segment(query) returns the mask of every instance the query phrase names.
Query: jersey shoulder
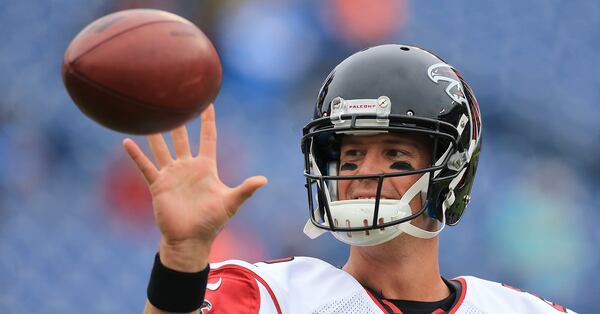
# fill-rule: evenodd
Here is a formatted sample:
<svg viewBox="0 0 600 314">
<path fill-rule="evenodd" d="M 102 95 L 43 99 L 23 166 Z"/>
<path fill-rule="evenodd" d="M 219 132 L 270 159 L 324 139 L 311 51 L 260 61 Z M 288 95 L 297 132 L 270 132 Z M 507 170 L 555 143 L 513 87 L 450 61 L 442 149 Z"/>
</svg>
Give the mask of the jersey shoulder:
<svg viewBox="0 0 600 314">
<path fill-rule="evenodd" d="M 348 276 L 344 271 L 322 260 L 316 258 L 299 256 L 263 261 L 253 264 L 259 271 L 267 273 L 276 280 L 291 281 L 291 283 L 300 278 L 290 278 L 290 274 L 296 274 L 301 273 L 309 276 L 304 278 L 304 281 L 310 281 L 313 276 L 326 276 L 321 279 L 328 279 L 331 277 L 335 277 L 339 276 L 344 277 Z"/>
<path fill-rule="evenodd" d="M 352 313 L 381 313 L 363 288 L 352 276 L 324 261 L 309 257 L 290 257 L 282 259 L 259 262 L 253 264 L 237 260 L 232 260 L 221 263 L 211 264 L 211 270 L 206 292 L 205 307 L 212 309 L 203 313 L 345 313 L 349 313 L 347 309 L 356 307 L 360 311 Z M 226 307 L 226 312 L 218 309 Z M 235 303 L 236 309 L 230 308 Z"/>
<path fill-rule="evenodd" d="M 550 314 L 571 313 L 576 313 L 571 310 L 563 306 L 544 299 L 538 296 L 508 285 L 471 276 L 462 276 L 454 279 L 464 282 L 463 287 L 466 291 L 464 299 L 460 308 L 466 313 L 546 313 Z M 460 309 L 457 313 L 461 313 Z"/>
<path fill-rule="evenodd" d="M 354 302 L 367 307 L 362 313 L 371 313 L 372 304 L 368 304 L 370 300 L 364 289 L 354 278 L 344 271 L 320 259 L 309 257 L 293 257 L 289 258 L 255 263 L 259 273 L 273 283 L 274 290 L 278 291 L 277 295 L 281 297 L 290 313 L 348 313 L 345 309 L 346 304 L 350 304 Z"/>
<path fill-rule="evenodd" d="M 254 313 L 277 314 L 284 313 L 272 287 L 273 283 L 267 281 L 258 273 L 256 267 L 252 264 L 239 260 L 230 260 L 218 263 L 211 263 L 209 276 L 205 294 L 205 299 L 199 313 L 207 314 L 230 313 Z"/>
</svg>

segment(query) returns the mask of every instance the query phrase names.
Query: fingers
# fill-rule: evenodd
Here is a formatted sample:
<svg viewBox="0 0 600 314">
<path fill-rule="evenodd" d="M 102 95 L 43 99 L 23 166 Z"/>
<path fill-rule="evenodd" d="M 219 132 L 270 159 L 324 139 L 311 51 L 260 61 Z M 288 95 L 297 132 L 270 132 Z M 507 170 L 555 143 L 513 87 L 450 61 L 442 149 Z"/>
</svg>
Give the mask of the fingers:
<svg viewBox="0 0 600 314">
<path fill-rule="evenodd" d="M 145 179 L 148 184 L 152 184 L 158 175 L 158 171 L 154 165 L 142 151 L 139 147 L 132 139 L 126 138 L 122 143 L 124 148 L 137 167 L 141 172 Z"/>
<path fill-rule="evenodd" d="M 160 168 L 162 168 L 169 164 L 172 160 L 168 147 L 162 135 L 160 134 L 152 134 L 147 137 L 149 145 L 158 164 Z"/>
<path fill-rule="evenodd" d="M 171 132 L 173 143 L 174 148 L 177 158 L 186 158 L 191 157 L 191 152 L 189 144 L 188 133 L 185 125 L 177 128 Z"/>
<path fill-rule="evenodd" d="M 227 208 L 233 208 L 234 212 L 230 214 L 234 215 L 245 201 L 249 198 L 261 187 L 267 184 L 268 180 L 263 176 L 254 176 L 247 179 L 242 183 L 238 186 L 232 189 L 230 198 L 231 202 Z"/>
<path fill-rule="evenodd" d="M 216 159 L 217 134 L 215 118 L 215 112 L 213 103 L 206 109 L 205 109 L 201 116 L 202 120 L 201 126 L 200 147 L 200 154 L 208 158 L 212 159 Z"/>
</svg>

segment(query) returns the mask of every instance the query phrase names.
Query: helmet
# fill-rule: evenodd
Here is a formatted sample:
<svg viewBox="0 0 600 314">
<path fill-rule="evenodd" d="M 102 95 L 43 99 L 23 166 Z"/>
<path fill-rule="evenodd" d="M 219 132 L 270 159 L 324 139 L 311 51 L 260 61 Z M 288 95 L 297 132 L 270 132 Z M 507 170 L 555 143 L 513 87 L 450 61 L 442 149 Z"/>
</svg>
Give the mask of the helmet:
<svg viewBox="0 0 600 314">
<path fill-rule="evenodd" d="M 457 224 L 470 200 L 470 192 L 474 178 L 481 146 L 481 117 L 477 102 L 470 88 L 456 69 L 435 55 L 420 48 L 403 45 L 381 45 L 357 52 L 337 65 L 327 77 L 318 96 L 313 119 L 304 127 L 301 145 L 304 156 L 306 185 L 310 217 L 304 229 L 308 237 L 315 238 L 329 230 L 340 241 L 353 245 L 366 246 L 384 243 L 403 233 L 422 238 L 434 237 L 447 225 Z M 432 162 L 426 168 L 362 175 L 344 176 L 339 173 L 341 137 L 368 135 L 381 133 L 416 133 L 431 139 Z M 377 192 L 374 199 L 339 200 L 337 188 L 340 180 L 377 180 Z M 419 178 L 398 200 L 382 199 L 381 194 L 383 182 L 394 177 L 420 174 Z M 415 218 L 421 215 L 436 222 L 438 226 L 434 231 L 415 225 Z M 421 198 L 421 208 L 412 208 L 410 202 L 418 194 Z"/>
</svg>

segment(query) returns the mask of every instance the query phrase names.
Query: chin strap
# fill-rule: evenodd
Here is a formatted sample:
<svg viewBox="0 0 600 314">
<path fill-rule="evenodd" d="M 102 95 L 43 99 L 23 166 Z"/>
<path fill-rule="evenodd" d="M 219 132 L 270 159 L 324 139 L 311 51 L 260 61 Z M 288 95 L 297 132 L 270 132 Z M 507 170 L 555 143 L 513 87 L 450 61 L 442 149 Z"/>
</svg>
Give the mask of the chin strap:
<svg viewBox="0 0 600 314">
<path fill-rule="evenodd" d="M 309 218 L 305 225 L 303 229 L 303 232 L 311 239 L 315 239 L 328 231 L 329 230 L 322 229 L 318 227 L 313 224 L 310 218 Z"/>
<path fill-rule="evenodd" d="M 435 231 L 428 231 L 416 226 L 411 223 L 415 219 L 399 224 L 399 229 L 403 232 L 415 237 L 427 239 L 432 238 L 438 235 L 443 229 L 445 225 L 445 215 L 443 214 L 442 226 L 439 230 Z M 407 196 L 411 197 L 407 201 L 408 204 L 420 189 L 421 192 L 422 201 L 427 198 L 428 183 L 430 175 L 430 173 L 425 173 L 422 177 L 413 184 L 406 192 L 403 196 Z M 446 209 L 443 204 L 442 209 L 444 214 Z M 434 220 L 433 218 L 430 219 Z"/>
<path fill-rule="evenodd" d="M 446 220 L 445 213 L 447 209 L 454 203 L 455 199 L 454 189 L 460 181 L 466 170 L 466 167 L 459 174 L 459 175 L 450 182 L 449 187 L 450 189 L 445 199 L 442 204 L 442 220 L 440 229 L 436 231 L 428 231 L 408 223 L 400 225 L 400 229 L 405 232 L 413 236 L 426 239 L 432 238 L 436 236 L 443 230 L 446 225 Z"/>
<path fill-rule="evenodd" d="M 428 239 L 432 238 L 436 236 L 444 229 L 446 220 L 445 217 L 446 205 L 446 201 L 442 206 L 442 217 L 441 227 L 436 231 L 428 231 L 424 229 L 418 227 L 410 223 L 412 220 L 405 223 L 400 224 L 399 228 L 404 232 L 418 238 Z M 432 219 L 434 218 L 429 218 Z"/>
</svg>

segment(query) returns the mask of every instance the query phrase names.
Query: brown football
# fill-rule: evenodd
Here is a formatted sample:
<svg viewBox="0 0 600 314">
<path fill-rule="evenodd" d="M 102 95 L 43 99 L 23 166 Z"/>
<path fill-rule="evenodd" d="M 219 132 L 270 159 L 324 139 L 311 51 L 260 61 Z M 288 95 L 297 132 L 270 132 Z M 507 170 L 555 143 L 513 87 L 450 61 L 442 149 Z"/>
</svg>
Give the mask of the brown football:
<svg viewBox="0 0 600 314">
<path fill-rule="evenodd" d="M 133 134 L 150 134 L 170 130 L 197 116 L 215 99 L 221 85 L 222 71 L 219 57 L 210 40 L 191 22 L 177 15 L 163 11 L 150 9 L 133 9 L 118 12 L 101 17 L 87 26 L 74 38 L 65 52 L 62 69 L 63 81 L 72 99 L 83 113 L 100 124 L 116 131 Z"/>
</svg>

